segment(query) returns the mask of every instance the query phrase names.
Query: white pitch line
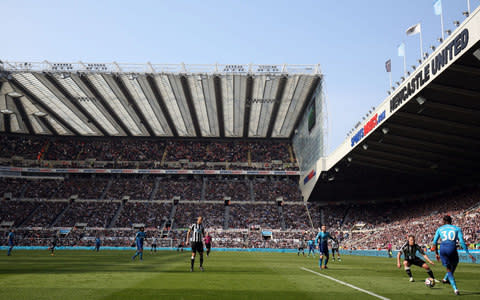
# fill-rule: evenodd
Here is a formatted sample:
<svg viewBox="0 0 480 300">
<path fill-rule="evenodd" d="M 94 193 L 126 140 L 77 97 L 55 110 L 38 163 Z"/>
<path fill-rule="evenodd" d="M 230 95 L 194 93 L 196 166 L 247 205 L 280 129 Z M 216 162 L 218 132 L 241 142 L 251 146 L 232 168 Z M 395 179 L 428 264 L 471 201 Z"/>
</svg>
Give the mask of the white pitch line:
<svg viewBox="0 0 480 300">
<path fill-rule="evenodd" d="M 384 300 L 390 300 L 390 299 L 379 295 L 374 293 L 355 286 L 350 284 L 334 278 L 330 276 L 325 275 L 314 271 L 303 267 L 301 267 L 301 269 L 317 275 L 331 280 L 341 284 L 357 290 L 375 297 Z"/>
</svg>

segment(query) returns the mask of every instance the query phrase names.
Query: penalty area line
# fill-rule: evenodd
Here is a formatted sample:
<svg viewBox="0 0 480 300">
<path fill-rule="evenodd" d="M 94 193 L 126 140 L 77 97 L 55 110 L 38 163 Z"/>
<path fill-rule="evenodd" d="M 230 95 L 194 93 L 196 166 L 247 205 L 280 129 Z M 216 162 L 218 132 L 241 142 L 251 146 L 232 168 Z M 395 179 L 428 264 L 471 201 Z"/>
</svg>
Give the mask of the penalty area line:
<svg viewBox="0 0 480 300">
<path fill-rule="evenodd" d="M 300 269 L 317 275 L 331 280 L 343 285 L 347 286 L 351 288 L 370 295 L 377 298 L 384 300 L 390 300 L 390 299 L 379 295 L 374 293 L 355 286 L 353 285 L 334 278 L 330 276 L 325 275 L 309 269 L 302 267 Z"/>
</svg>

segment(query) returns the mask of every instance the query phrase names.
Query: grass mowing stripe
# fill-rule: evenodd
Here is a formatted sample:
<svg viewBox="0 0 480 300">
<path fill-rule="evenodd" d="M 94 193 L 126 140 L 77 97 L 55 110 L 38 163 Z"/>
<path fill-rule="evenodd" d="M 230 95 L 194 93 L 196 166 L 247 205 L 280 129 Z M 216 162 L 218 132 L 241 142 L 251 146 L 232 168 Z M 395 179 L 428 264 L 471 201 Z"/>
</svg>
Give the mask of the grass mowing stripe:
<svg viewBox="0 0 480 300">
<path fill-rule="evenodd" d="M 334 278 L 317 272 L 303 267 L 300 268 L 303 270 L 331 280 L 341 284 L 357 290 L 375 297 L 384 300 L 390 300 L 390 299 L 379 295 L 374 293 L 360 288 L 350 284 Z"/>
</svg>

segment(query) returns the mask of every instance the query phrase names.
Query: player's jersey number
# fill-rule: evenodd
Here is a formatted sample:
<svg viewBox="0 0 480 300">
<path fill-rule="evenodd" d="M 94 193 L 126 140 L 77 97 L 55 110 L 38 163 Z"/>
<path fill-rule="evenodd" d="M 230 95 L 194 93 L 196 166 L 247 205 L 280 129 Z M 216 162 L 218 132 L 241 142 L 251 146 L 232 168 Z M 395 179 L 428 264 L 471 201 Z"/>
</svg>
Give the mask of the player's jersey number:
<svg viewBox="0 0 480 300">
<path fill-rule="evenodd" d="M 448 240 L 450 241 L 454 241 L 456 237 L 456 235 L 455 231 L 451 230 L 447 231 L 442 231 L 441 233 L 441 237 L 443 241 L 447 241 Z"/>
</svg>

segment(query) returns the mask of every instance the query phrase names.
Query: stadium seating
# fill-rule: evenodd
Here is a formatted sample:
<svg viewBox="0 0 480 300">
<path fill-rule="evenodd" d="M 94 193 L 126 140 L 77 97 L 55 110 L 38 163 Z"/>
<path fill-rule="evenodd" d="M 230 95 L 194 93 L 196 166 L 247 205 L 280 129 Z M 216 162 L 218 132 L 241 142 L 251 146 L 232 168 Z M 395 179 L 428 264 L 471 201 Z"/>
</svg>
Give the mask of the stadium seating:
<svg viewBox="0 0 480 300">
<path fill-rule="evenodd" d="M 262 141 L 237 141 L 233 142 L 215 141 L 190 141 L 178 140 L 160 141 L 123 139 L 119 140 L 89 140 L 58 138 L 14 136 L 0 136 L 0 161 L 2 165 L 56 167 L 60 166 L 71 167 L 89 167 L 94 166 L 98 168 L 104 167 L 109 168 L 150 168 L 225 169 L 228 165 L 239 169 L 298 170 L 293 152 L 289 150 L 290 145 L 286 142 Z M 205 165 L 214 162 L 217 166 Z M 20 159 L 12 159 L 16 156 Z"/>
</svg>

